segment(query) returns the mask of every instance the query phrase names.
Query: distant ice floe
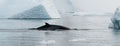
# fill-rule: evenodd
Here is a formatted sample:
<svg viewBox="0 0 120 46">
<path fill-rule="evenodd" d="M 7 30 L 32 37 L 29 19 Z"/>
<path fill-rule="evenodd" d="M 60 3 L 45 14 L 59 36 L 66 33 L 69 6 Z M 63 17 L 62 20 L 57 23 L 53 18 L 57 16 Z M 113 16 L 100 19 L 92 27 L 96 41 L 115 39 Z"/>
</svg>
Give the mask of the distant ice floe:
<svg viewBox="0 0 120 46">
<path fill-rule="evenodd" d="M 89 12 L 77 11 L 79 12 L 75 12 L 71 15 L 78 16 L 90 15 L 112 15 L 112 13 L 101 13 L 93 12 Z"/>
</svg>

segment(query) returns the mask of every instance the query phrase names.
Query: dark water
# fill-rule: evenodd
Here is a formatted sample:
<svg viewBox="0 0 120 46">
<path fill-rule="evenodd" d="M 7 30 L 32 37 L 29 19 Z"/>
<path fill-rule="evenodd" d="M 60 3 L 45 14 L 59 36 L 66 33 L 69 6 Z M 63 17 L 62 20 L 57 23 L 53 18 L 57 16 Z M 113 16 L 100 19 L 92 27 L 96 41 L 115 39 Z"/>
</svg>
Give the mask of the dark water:
<svg viewBox="0 0 120 46">
<path fill-rule="evenodd" d="M 120 31 L 116 30 L 108 29 L 108 28 L 110 21 L 110 16 L 66 16 L 68 17 L 64 17 L 61 19 L 0 19 L 0 46 L 120 46 Z M 88 30 L 75 30 L 59 31 L 44 31 L 40 30 L 42 31 L 34 30 L 26 30 L 27 28 L 38 27 L 45 24 L 43 23 L 46 22 L 47 22 L 51 24 L 63 25 L 67 27 L 81 29 L 90 29 Z"/>
</svg>

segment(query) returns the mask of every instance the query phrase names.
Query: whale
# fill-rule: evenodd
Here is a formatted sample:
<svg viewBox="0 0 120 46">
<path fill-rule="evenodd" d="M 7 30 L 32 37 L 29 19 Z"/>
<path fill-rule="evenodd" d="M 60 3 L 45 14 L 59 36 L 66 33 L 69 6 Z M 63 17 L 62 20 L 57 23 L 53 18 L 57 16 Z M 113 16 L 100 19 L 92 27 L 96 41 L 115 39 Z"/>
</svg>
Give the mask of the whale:
<svg viewBox="0 0 120 46">
<path fill-rule="evenodd" d="M 30 28 L 30 30 L 72 30 L 70 28 L 63 26 L 59 25 L 55 25 L 47 23 L 45 23 L 45 25 L 35 28 Z"/>
</svg>

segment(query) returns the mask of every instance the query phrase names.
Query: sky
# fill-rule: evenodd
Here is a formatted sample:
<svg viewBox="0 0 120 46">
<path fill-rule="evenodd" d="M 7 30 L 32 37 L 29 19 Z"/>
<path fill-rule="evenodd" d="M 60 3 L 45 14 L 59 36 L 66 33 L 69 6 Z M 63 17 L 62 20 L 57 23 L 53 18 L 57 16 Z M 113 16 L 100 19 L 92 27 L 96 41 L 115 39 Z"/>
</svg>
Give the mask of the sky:
<svg viewBox="0 0 120 46">
<path fill-rule="evenodd" d="M 116 8 L 120 6 L 120 0 L 71 0 L 77 11 L 83 11 L 96 12 L 100 12 L 104 13 L 109 12 L 114 12 Z"/>
<path fill-rule="evenodd" d="M 56 7 L 56 9 L 57 7 L 59 11 L 62 11 L 62 13 L 67 12 L 72 12 L 74 9 L 73 5 L 72 7 L 72 2 L 69 0 L 53 0 L 54 3 Z"/>
</svg>

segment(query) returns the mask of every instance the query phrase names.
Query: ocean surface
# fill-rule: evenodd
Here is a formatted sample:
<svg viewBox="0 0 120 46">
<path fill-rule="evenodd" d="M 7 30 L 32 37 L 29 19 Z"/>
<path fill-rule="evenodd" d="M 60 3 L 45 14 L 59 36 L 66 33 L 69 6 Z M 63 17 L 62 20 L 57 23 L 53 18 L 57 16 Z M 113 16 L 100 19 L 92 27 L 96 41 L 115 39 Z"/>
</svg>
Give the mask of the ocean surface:
<svg viewBox="0 0 120 46">
<path fill-rule="evenodd" d="M 92 15 L 94 16 L 69 16 L 63 17 L 60 19 L 0 19 L 0 46 L 120 46 L 120 31 L 118 30 L 113 30 L 108 28 L 110 23 L 111 23 L 110 20 L 111 16 L 106 16 L 108 15 L 102 16 L 96 16 Z M 45 22 L 47 22 L 51 24 L 62 25 L 68 27 L 72 29 L 76 28 L 78 29 L 82 29 L 80 30 L 74 30 L 60 31 L 56 31 L 58 30 L 54 31 L 46 30 L 47 31 L 39 30 L 26 30 L 29 28 L 33 28 L 38 27 L 44 25 Z"/>
</svg>

